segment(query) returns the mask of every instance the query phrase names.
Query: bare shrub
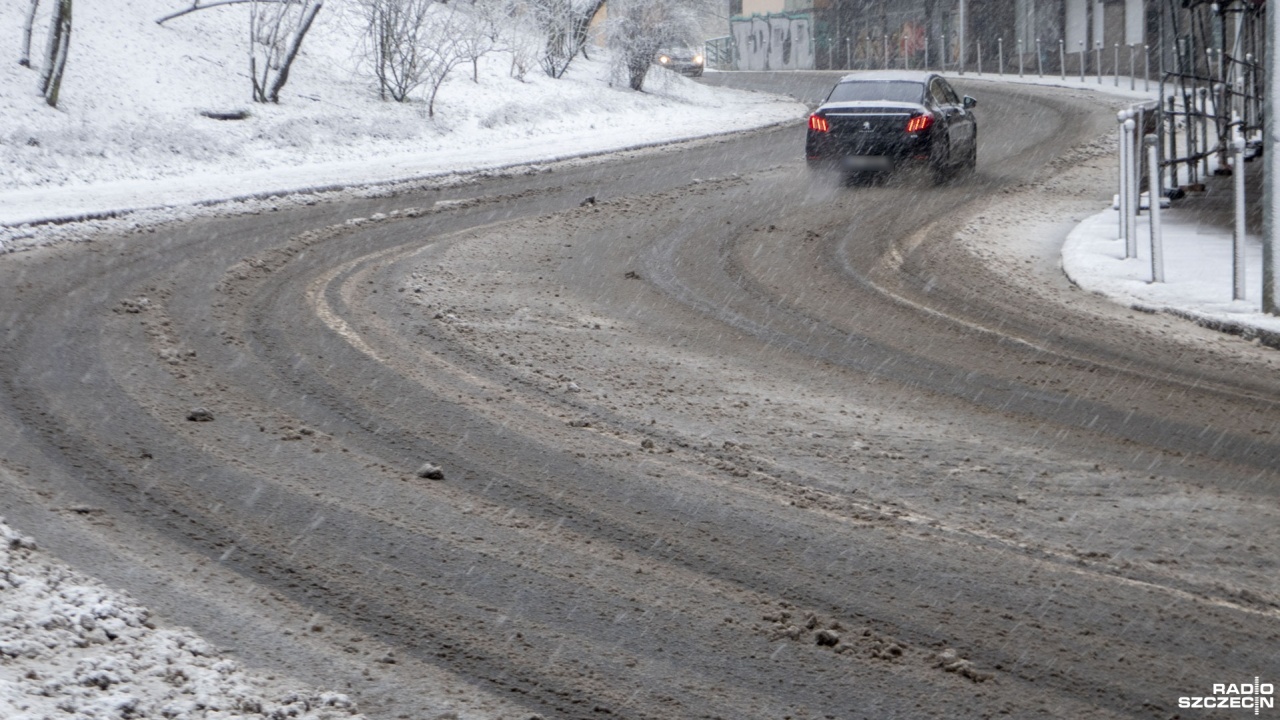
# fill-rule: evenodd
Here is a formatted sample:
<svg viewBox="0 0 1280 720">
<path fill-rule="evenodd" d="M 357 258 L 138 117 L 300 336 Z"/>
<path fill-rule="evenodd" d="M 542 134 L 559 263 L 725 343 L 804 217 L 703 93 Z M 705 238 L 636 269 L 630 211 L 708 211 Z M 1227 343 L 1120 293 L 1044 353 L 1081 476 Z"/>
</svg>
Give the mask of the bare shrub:
<svg viewBox="0 0 1280 720">
<path fill-rule="evenodd" d="M 642 92 L 648 72 L 659 49 L 667 45 L 692 43 L 699 18 L 698 3 L 687 0 L 615 0 L 610 5 L 608 45 L 614 54 L 615 69 L 624 75 L 631 89 Z"/>
<path fill-rule="evenodd" d="M 266 0 L 251 0 L 250 5 L 250 75 L 252 80 L 254 101 L 278 103 L 280 91 L 288 80 L 290 69 L 305 37 L 323 4 L 321 0 L 297 0 L 293 2 L 270 2 Z"/>
</svg>

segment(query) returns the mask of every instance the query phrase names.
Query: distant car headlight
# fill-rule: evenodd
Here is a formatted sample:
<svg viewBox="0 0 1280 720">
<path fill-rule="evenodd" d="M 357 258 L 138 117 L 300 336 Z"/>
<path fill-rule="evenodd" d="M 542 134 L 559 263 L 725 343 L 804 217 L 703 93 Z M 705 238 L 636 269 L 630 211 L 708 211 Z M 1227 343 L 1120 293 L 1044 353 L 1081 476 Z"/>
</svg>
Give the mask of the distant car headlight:
<svg viewBox="0 0 1280 720">
<path fill-rule="evenodd" d="M 670 63 L 671 59 L 665 55 L 661 55 L 658 59 L 660 64 L 664 64 L 665 65 Z"/>
<path fill-rule="evenodd" d="M 703 55 L 695 55 L 692 60 L 693 64 L 698 65 L 702 65 L 704 61 Z"/>
</svg>

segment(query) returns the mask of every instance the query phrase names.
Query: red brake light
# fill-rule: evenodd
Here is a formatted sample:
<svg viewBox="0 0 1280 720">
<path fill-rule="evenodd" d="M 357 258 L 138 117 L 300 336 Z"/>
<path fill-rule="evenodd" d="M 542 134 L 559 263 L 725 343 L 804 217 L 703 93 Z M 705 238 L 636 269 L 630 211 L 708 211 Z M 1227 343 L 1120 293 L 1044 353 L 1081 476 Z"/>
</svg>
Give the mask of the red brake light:
<svg viewBox="0 0 1280 720">
<path fill-rule="evenodd" d="M 931 127 L 934 122 L 934 117 L 930 114 L 913 115 L 909 120 L 906 129 L 906 133 L 919 133 Z"/>
<path fill-rule="evenodd" d="M 809 127 L 812 131 L 825 133 L 830 131 L 829 121 L 823 117 L 815 114 L 809 117 Z"/>
</svg>

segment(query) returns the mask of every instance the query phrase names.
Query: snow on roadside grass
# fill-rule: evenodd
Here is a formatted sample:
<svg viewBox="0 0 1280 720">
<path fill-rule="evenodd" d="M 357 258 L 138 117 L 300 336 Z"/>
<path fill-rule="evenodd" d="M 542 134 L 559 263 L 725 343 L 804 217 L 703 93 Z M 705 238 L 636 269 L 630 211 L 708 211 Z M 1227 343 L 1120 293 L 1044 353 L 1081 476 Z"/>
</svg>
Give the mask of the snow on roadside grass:
<svg viewBox="0 0 1280 720">
<path fill-rule="evenodd" d="M 112 720 L 136 717 L 213 720 L 247 719 L 362 720 L 352 700 L 339 693 L 286 690 L 246 672 L 189 630 L 158 628 L 150 621 L 148 611 L 117 591 L 111 590 L 40 552 L 33 540 L 16 532 L 0 519 L 0 676 L 0 716 L 10 720 L 39 720 L 70 716 L 79 720 Z"/>
<path fill-rule="evenodd" d="M 352 1 L 327 2 L 307 39 L 278 104 L 252 104 L 247 73 L 247 6 L 228 6 L 192 13 L 158 26 L 153 20 L 176 9 L 173 0 L 126 0 L 120 3 L 92 3 L 77 11 L 75 34 L 59 109 L 48 108 L 35 90 L 38 73 L 11 62 L 0 68 L 0 180 L 0 226 L 129 212 L 144 208 L 180 208 L 207 201 L 433 177 L 681 140 L 799 120 L 805 106 L 775 97 L 706 86 L 655 68 L 643 94 L 611 82 L 609 63 L 596 53 L 575 62 L 562 80 L 531 70 L 523 81 L 510 77 L 510 55 L 498 51 L 482 58 L 476 83 L 467 66 L 448 78 L 438 97 L 435 118 L 427 118 L 425 102 L 381 102 L 374 82 L 361 73 L 359 26 Z M 26 3 L 0 3 L 0 27 L 22 27 Z M 207 112 L 248 112 L 246 119 L 225 122 L 202 115 Z M 15 238 L 0 231 L 0 251 Z"/>
</svg>

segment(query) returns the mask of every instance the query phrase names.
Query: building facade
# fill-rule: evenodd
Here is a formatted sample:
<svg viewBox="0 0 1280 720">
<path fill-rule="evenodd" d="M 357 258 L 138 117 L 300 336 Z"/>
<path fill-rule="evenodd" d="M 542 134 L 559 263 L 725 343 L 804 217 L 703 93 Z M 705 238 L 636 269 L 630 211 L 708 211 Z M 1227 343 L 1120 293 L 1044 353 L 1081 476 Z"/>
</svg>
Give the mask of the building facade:
<svg viewBox="0 0 1280 720">
<path fill-rule="evenodd" d="M 814 67 L 835 69 L 906 68 L 958 69 L 1015 72 L 1020 68 L 1031 72 L 1141 75 L 1149 67 L 1154 76 L 1160 69 L 1204 63 L 1189 48 L 1230 50 L 1233 28 L 1240 26 L 1233 16 L 1257 10 L 1258 0 L 1225 0 L 1213 4 L 1199 0 L 729 0 L 731 23 L 782 14 L 807 16 L 814 50 Z"/>
</svg>

